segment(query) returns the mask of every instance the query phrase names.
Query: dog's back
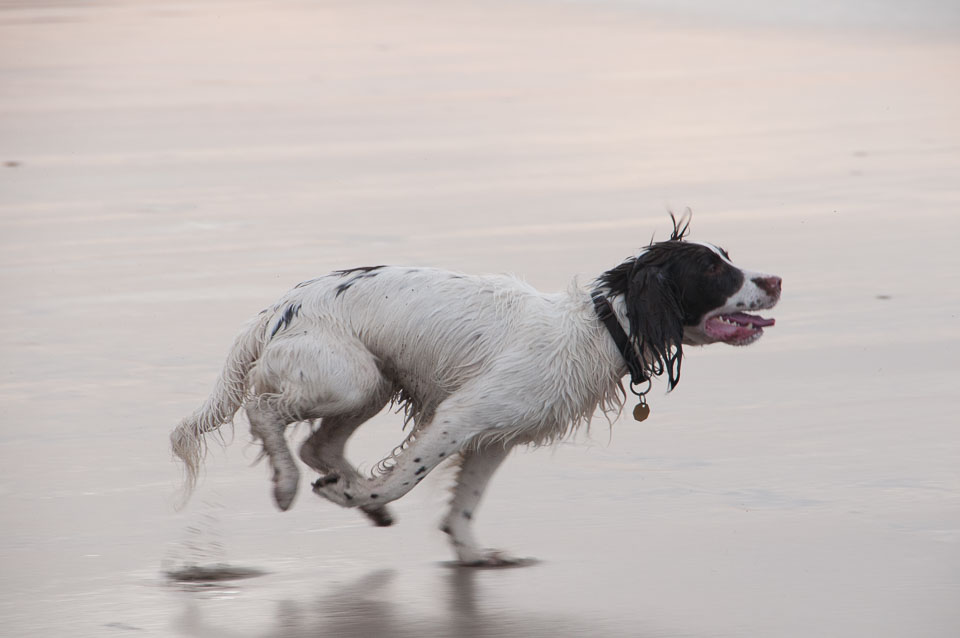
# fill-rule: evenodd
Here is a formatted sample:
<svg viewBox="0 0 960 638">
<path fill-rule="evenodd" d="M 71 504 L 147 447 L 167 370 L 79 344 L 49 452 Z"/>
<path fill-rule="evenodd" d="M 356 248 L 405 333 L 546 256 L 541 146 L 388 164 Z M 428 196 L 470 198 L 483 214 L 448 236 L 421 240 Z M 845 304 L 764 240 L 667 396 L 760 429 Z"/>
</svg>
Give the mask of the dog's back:
<svg viewBox="0 0 960 638">
<path fill-rule="evenodd" d="M 271 370 L 263 375 L 254 370 L 254 384 L 264 391 L 271 391 L 269 379 L 290 355 L 290 349 L 305 349 L 310 341 L 318 341 L 310 352 L 315 352 L 330 339 L 353 342 L 375 358 L 377 369 L 400 388 L 415 396 L 419 402 L 437 402 L 475 377 L 483 367 L 492 365 L 515 350 L 522 350 L 523 360 L 531 363 L 532 355 L 560 346 L 562 340 L 570 337 L 567 296 L 543 294 L 523 282 L 508 276 L 472 276 L 435 269 L 386 266 L 339 272 L 306 282 L 289 292 L 271 311 L 269 342 L 265 345 L 258 368 Z"/>
</svg>

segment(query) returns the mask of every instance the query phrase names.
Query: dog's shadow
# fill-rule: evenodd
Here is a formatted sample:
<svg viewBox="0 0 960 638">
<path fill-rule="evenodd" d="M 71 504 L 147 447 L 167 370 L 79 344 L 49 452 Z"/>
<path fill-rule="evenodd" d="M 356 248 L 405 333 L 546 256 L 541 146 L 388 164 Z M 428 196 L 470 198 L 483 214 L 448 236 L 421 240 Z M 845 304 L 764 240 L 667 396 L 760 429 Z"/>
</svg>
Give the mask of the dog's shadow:
<svg viewBox="0 0 960 638">
<path fill-rule="evenodd" d="M 311 600 L 283 600 L 278 603 L 272 627 L 258 635 L 281 638 L 364 638 L 374 636 L 389 636 L 397 638 L 429 638 L 433 637 L 486 638 L 514 636 L 597 636 L 596 629 L 577 617 L 488 607 L 479 593 L 477 580 L 491 571 L 460 567 L 451 567 L 441 571 L 441 591 L 446 592 L 446 601 L 430 611 L 412 610 L 390 593 L 390 584 L 396 574 L 390 570 L 373 571 L 324 595 Z M 251 635 L 245 632 L 235 632 L 206 621 L 201 606 L 192 599 L 175 624 L 181 635 L 230 637 Z M 434 595 L 437 590 L 431 587 L 423 595 Z"/>
</svg>

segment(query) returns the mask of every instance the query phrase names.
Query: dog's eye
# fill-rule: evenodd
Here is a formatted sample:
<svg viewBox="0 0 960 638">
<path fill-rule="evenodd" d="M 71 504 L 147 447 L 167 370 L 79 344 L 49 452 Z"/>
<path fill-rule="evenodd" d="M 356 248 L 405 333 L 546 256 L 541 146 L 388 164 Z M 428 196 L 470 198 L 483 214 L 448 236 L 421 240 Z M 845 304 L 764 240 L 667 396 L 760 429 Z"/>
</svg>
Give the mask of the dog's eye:
<svg viewBox="0 0 960 638">
<path fill-rule="evenodd" d="M 722 272 L 724 264 L 717 262 L 715 262 L 708 266 L 706 273 L 710 275 L 718 275 Z"/>
</svg>

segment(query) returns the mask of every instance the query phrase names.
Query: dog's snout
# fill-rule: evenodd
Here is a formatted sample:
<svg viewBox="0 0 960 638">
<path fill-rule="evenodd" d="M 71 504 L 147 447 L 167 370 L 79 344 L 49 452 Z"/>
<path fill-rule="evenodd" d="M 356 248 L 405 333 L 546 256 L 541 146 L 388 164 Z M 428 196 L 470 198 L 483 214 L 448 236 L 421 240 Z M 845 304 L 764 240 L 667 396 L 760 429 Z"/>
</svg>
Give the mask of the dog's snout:
<svg viewBox="0 0 960 638">
<path fill-rule="evenodd" d="M 762 290 L 767 294 L 775 299 L 779 298 L 782 288 L 782 278 L 775 276 L 767 276 L 763 277 L 757 277 L 752 279 L 753 283 L 757 285 Z"/>
</svg>

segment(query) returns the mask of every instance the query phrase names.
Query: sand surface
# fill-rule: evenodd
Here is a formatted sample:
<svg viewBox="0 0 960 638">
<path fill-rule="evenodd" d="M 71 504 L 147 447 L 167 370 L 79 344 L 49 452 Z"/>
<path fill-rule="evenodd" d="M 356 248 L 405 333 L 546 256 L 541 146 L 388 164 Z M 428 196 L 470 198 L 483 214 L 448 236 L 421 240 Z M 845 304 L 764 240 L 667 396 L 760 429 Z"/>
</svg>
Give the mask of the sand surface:
<svg viewBox="0 0 960 638">
<path fill-rule="evenodd" d="M 657 3 L 297 1 L 59 2 L 0 2 L 0 614 L 3 636 L 733 636 L 954 637 L 960 632 L 960 402 L 960 46 L 949 9 L 908 25 L 740 20 L 659 12 Z M 484 541 L 542 561 L 520 570 L 452 569 L 438 523 L 450 477 L 439 471 L 396 506 L 401 524 L 382 530 L 303 491 L 291 512 L 278 514 L 243 424 L 209 458 L 205 479 L 187 510 L 172 510 L 179 473 L 167 450 L 168 430 L 203 400 L 239 326 L 295 283 L 337 268 L 378 263 L 434 265 L 471 272 L 514 272 L 544 290 L 562 290 L 576 274 L 585 282 L 668 229 L 667 208 L 694 208 L 693 238 L 721 244 L 743 266 L 782 275 L 786 284 L 775 327 L 754 347 L 689 350 L 678 390 L 653 389 L 653 418 L 640 425 L 627 418 L 555 449 L 515 453 L 495 479 L 477 524 Z M 368 468 L 401 439 L 398 416 L 382 414 L 350 446 L 351 457 Z M 212 583 L 169 583 L 163 570 L 221 564 L 267 574 Z"/>
</svg>

